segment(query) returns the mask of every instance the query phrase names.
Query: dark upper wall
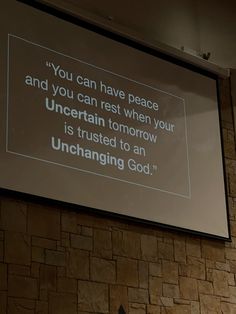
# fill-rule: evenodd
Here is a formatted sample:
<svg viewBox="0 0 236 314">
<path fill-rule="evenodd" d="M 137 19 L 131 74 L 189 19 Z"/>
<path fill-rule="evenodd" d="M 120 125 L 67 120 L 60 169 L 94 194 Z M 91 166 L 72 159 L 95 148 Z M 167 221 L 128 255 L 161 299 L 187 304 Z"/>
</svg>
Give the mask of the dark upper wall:
<svg viewBox="0 0 236 314">
<path fill-rule="evenodd" d="M 122 0 L 118 1 L 114 1 L 102 0 L 98 1 L 88 0 L 43 0 L 46 2 L 61 6 L 68 9 L 78 12 L 82 9 L 100 18 L 107 19 L 107 23 L 119 25 L 138 32 L 141 36 L 162 42 L 179 49 L 184 46 L 186 52 L 193 54 L 198 54 L 211 52 L 210 61 L 223 67 L 232 68 L 236 68 L 236 42 L 235 38 L 236 20 L 236 3 L 232 0 L 225 1 L 217 0 L 207 0 L 203 1 L 185 0 L 174 1 L 168 0 L 126 1 Z"/>
</svg>

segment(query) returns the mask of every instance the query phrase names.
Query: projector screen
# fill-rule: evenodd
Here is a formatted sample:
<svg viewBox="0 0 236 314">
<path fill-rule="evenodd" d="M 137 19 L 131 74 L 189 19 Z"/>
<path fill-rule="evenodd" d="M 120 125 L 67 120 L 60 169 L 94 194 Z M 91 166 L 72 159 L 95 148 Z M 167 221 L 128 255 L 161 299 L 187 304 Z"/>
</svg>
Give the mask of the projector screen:
<svg viewBox="0 0 236 314">
<path fill-rule="evenodd" d="M 143 220 L 223 238 L 229 238 L 221 144 L 216 79 L 158 57 L 122 40 L 117 41 L 100 33 L 98 29 L 87 29 L 12 0 L 0 5 L 1 26 L 0 33 L 1 44 L 0 51 L 1 72 L 0 87 L 0 124 L 1 128 L 0 165 L 0 188 L 8 189 L 71 203 Z"/>
</svg>

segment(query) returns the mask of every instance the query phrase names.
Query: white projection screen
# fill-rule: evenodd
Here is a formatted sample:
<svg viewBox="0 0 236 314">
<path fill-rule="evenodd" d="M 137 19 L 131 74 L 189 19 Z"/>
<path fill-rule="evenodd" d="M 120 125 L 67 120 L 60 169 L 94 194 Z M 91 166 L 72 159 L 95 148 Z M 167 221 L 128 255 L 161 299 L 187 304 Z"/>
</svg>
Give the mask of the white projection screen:
<svg viewBox="0 0 236 314">
<path fill-rule="evenodd" d="M 225 239 L 229 237 L 217 94 L 217 79 L 211 76 L 159 56 L 140 45 L 135 45 L 125 39 L 109 36 L 94 26 L 90 29 L 63 19 L 18 1 L 11 0 L 0 3 L 0 129 L 0 186 L 2 190 L 10 190 L 78 205 L 78 209 L 98 209 L 102 211 L 127 217 Z"/>
</svg>

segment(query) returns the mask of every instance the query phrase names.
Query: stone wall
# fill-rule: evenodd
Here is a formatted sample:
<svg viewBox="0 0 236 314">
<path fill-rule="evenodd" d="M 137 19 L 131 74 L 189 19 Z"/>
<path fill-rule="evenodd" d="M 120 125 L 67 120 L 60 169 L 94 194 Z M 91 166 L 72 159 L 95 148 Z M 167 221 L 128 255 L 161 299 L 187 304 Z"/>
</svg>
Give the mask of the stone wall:
<svg viewBox="0 0 236 314">
<path fill-rule="evenodd" d="M 232 242 L 212 240 L 179 232 L 173 232 L 156 227 L 152 227 L 86 212 L 79 208 L 67 208 L 67 206 L 2 191 L 0 195 L 0 314 L 60 314 L 119 313 L 142 314 L 219 314 L 217 313 L 230 314 L 236 313 L 236 284 L 235 280 L 236 266 L 236 166 L 235 145 L 229 88 L 229 80 L 224 80 L 221 85 L 222 119 L 228 192 L 231 226 Z"/>
</svg>

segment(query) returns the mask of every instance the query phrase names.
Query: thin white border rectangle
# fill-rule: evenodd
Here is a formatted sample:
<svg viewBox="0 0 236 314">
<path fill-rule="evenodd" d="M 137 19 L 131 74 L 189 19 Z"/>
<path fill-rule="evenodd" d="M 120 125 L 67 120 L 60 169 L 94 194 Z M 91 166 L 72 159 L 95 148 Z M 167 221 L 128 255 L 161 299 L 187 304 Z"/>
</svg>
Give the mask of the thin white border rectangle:
<svg viewBox="0 0 236 314">
<path fill-rule="evenodd" d="M 107 178 L 126 183 L 131 184 L 142 187 L 167 193 L 173 195 L 179 196 L 187 199 L 191 199 L 191 188 L 190 177 L 189 164 L 188 147 L 187 132 L 186 109 L 185 102 L 184 98 L 175 95 L 164 91 L 160 89 L 156 88 L 121 75 L 102 68 L 73 57 L 67 55 L 41 45 L 35 43 L 20 37 L 12 34 L 8 34 L 7 69 L 7 108 L 6 119 L 7 119 L 6 126 L 6 152 L 20 156 L 48 163 L 83 172 L 96 175 L 98 176 Z M 124 180 L 106 175 L 66 165 L 58 163 L 48 160 L 39 158 L 24 154 L 18 153 L 8 149 L 9 139 L 9 94 L 10 65 L 10 38 L 16 38 L 23 41 L 27 43 L 41 48 L 73 60 L 95 68 L 118 77 L 128 80 L 132 82 L 146 87 L 154 90 L 182 100 L 183 104 L 184 112 L 185 138 L 186 142 L 187 162 L 188 182 L 189 191 L 189 195 L 185 195 L 157 188 L 152 187 L 129 181 Z"/>
</svg>

